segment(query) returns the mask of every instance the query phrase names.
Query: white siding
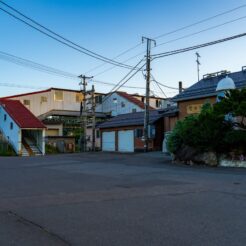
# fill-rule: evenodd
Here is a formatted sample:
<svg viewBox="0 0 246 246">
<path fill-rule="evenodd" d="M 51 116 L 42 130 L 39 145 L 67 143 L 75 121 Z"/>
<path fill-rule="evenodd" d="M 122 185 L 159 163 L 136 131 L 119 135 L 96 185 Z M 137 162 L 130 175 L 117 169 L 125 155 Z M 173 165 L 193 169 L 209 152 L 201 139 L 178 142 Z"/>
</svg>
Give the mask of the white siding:
<svg viewBox="0 0 246 246">
<path fill-rule="evenodd" d="M 108 113 L 112 112 L 112 115 L 119 115 L 121 114 L 132 113 L 134 109 L 136 112 L 140 112 L 144 111 L 144 110 L 135 104 L 131 102 L 128 101 L 128 100 L 121 96 L 116 93 L 113 93 L 108 99 L 103 102 L 103 104 L 96 107 L 96 112 L 103 112 Z M 114 98 L 118 99 L 117 100 L 117 103 L 114 103 Z M 123 104 L 126 106 L 122 107 L 122 105 Z"/>
<path fill-rule="evenodd" d="M 6 138 L 7 138 L 18 155 L 20 153 L 21 149 L 21 130 L 19 127 L 8 114 L 3 107 L 4 106 L 0 106 L 0 126 L 1 130 Z M 6 121 L 4 121 L 4 117 L 5 113 L 7 116 Z M 13 129 L 10 129 L 10 124 L 13 123 Z"/>
<path fill-rule="evenodd" d="M 55 96 L 55 90 L 50 90 L 52 91 L 38 93 L 34 94 L 19 96 L 13 97 L 10 99 L 15 100 L 20 100 L 23 104 L 24 100 L 30 100 L 30 106 L 28 106 L 28 108 L 35 116 L 39 116 L 48 112 L 52 110 L 63 110 L 76 111 L 80 111 L 80 102 L 76 102 L 76 96 L 77 92 L 69 91 L 63 91 L 63 101 L 55 101 L 54 94 Z M 41 101 L 41 97 L 45 97 L 47 98 L 47 102 L 43 102 Z M 60 91 L 62 90 L 57 90 Z"/>
</svg>

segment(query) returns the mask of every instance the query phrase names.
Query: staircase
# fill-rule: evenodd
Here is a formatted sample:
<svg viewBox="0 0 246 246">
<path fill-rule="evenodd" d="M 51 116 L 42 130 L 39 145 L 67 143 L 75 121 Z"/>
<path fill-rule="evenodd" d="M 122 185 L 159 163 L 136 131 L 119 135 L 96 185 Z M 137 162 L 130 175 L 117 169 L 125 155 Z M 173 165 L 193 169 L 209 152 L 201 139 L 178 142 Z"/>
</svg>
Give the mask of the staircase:
<svg viewBox="0 0 246 246">
<path fill-rule="evenodd" d="M 41 152 L 34 142 L 31 138 L 25 137 L 24 140 L 24 144 L 22 145 L 25 145 L 23 149 L 25 151 L 22 151 L 22 156 L 25 156 L 25 152 L 27 152 L 28 156 L 32 155 L 33 156 L 41 156 L 42 154 Z"/>
<path fill-rule="evenodd" d="M 23 157 L 27 157 L 30 156 L 29 152 L 28 151 L 25 147 L 23 143 L 22 146 L 22 155 Z"/>
</svg>

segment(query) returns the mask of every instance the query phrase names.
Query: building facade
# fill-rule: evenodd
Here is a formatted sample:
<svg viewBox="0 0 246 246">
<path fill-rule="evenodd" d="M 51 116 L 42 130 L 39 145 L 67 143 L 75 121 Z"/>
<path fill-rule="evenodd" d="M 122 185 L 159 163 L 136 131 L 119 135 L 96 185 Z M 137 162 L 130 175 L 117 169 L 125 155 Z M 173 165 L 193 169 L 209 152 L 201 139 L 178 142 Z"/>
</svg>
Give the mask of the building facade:
<svg viewBox="0 0 246 246">
<path fill-rule="evenodd" d="M 5 139 L 12 147 L 16 154 L 21 156 L 40 155 L 45 155 L 45 128 L 44 124 L 27 109 L 21 102 L 14 100 L 0 100 L 0 130 Z"/>
</svg>

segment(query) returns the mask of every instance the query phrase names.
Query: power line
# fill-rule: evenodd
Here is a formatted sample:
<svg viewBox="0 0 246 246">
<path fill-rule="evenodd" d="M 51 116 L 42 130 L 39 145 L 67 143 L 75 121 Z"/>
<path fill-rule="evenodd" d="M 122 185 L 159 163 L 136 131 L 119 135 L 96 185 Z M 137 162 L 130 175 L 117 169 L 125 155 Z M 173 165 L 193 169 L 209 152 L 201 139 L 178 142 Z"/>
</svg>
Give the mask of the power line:
<svg viewBox="0 0 246 246">
<path fill-rule="evenodd" d="M 152 73 L 151 76 L 153 80 L 156 84 L 164 96 L 167 98 L 167 96 L 164 91 L 160 86 L 159 83 L 158 83 Z"/>
<path fill-rule="evenodd" d="M 218 40 L 206 43 L 198 45 L 185 48 L 171 51 L 157 54 L 152 55 L 152 58 L 155 59 L 164 57 L 174 55 L 181 53 L 187 52 L 193 50 L 210 46 L 225 42 L 236 39 L 246 36 L 246 33 L 244 33 L 237 35 L 228 37 L 223 39 Z"/>
<path fill-rule="evenodd" d="M 211 20 L 230 13 L 234 12 L 238 10 L 246 7 L 246 4 L 242 4 L 244 5 L 241 5 L 232 9 L 225 11 L 215 15 L 201 20 L 196 22 L 179 28 L 172 31 L 167 32 L 163 34 L 157 36 L 153 39 L 158 39 L 164 37 L 164 36 L 168 36 L 175 33 L 185 30 L 197 25 L 207 22 Z M 158 45 L 157 47 L 161 45 L 162 45 L 176 41 L 177 41 L 197 34 L 201 32 L 198 32 L 197 33 L 193 33 L 185 36 L 179 37 L 181 38 L 174 39 Z M 143 43 L 139 43 L 135 46 L 134 46 L 131 48 L 120 54 L 113 59 L 115 59 L 128 52 L 140 46 Z M 126 60 L 122 61 L 124 63 L 129 61 L 145 53 L 144 51 L 133 56 Z M 104 70 L 95 75 L 96 76 L 98 76 L 113 69 L 115 67 L 111 67 L 111 68 Z M 106 63 L 104 63 L 99 66 L 95 67 L 89 71 L 89 72 L 93 71 L 102 66 Z M 215 26 L 213 27 L 211 27 L 208 29 L 206 31 L 210 30 L 216 28 Z M 218 27 L 224 25 L 226 23 L 216 26 Z M 200 31 L 202 32 L 206 32 L 205 31 L 205 30 Z M 230 21 L 233 22 L 237 20 L 235 20 Z M 229 21 L 228 24 L 230 23 Z"/>
<path fill-rule="evenodd" d="M 94 58 L 113 65 L 125 68 L 131 69 L 133 67 L 126 64 L 121 63 L 108 58 L 100 55 L 81 46 L 73 42 L 62 36 L 42 25 L 29 17 L 28 17 L 9 5 L 0 0 L 0 2 L 12 10 L 33 23 L 47 31 L 44 31 L 37 27 L 18 17 L 14 14 L 0 7 L 0 11 L 1 10 L 7 14 L 18 20 L 32 28 L 53 39 L 75 50 Z M 45 32 L 48 31 L 49 33 Z M 52 36 L 55 35 L 56 37 Z"/>
<path fill-rule="evenodd" d="M 134 72 L 135 73 L 131 75 L 131 74 L 135 69 L 135 68 L 139 66 L 143 60 L 141 59 L 135 66 L 132 70 L 127 73 L 120 81 L 116 84 L 115 85 L 110 91 L 106 97 L 102 100 L 102 103 L 106 101 L 114 92 L 118 90 L 122 87 L 132 78 L 145 66 L 145 64 L 143 65 Z M 122 81 L 126 80 L 125 81 L 125 82 Z"/>
<path fill-rule="evenodd" d="M 71 79 L 75 79 L 78 80 L 77 76 L 74 74 L 63 71 L 55 68 L 51 67 L 26 59 L 1 51 L 0 52 L 0 59 L 22 66 L 33 69 L 39 71 L 54 75 Z"/>
<path fill-rule="evenodd" d="M 213 26 L 210 27 L 196 32 L 194 32 L 190 34 L 185 35 L 178 38 L 174 39 L 161 43 L 156 46 L 157 47 L 167 44 L 172 43 L 176 41 L 182 40 L 182 39 L 197 35 L 198 34 L 211 30 L 212 30 L 225 25 L 230 24 L 232 23 L 246 18 L 246 16 L 241 16 L 243 17 L 238 18 L 225 22 L 224 23 Z"/>
<path fill-rule="evenodd" d="M 106 85 L 113 86 L 111 85 L 115 86 L 116 84 L 108 82 L 101 81 L 99 80 L 94 80 L 93 78 L 92 82 L 93 82 Z M 125 88 L 140 89 L 145 89 L 145 87 L 131 86 L 121 86 Z"/>
<path fill-rule="evenodd" d="M 152 75 L 152 77 L 154 82 L 155 82 L 159 85 L 169 89 L 178 90 L 179 90 L 179 88 L 175 88 L 175 87 L 168 86 L 155 80 L 153 77 Z"/>
<path fill-rule="evenodd" d="M 114 60 L 133 50 L 141 45 L 141 43 L 138 44 L 124 51 L 118 55 L 113 58 Z M 105 66 L 106 64 L 104 61 L 103 63 L 99 65 L 94 67 L 86 72 L 86 74 L 96 70 L 101 67 Z M 125 63 L 124 61 L 121 63 Z"/>
<path fill-rule="evenodd" d="M 27 59 L 16 56 L 13 55 L 2 51 L 0 51 L 0 59 L 25 67 L 50 74 L 75 80 L 79 80 L 78 79 L 77 75 L 67 72 L 51 67 L 32 61 Z M 116 84 L 113 83 L 96 80 L 91 80 L 95 83 L 107 85 L 111 86 L 115 86 Z M 123 86 L 124 88 L 139 89 L 145 89 L 144 87 L 130 86 Z"/>
<path fill-rule="evenodd" d="M 201 20 L 183 27 L 179 28 L 169 32 L 163 33 L 165 34 L 157 35 L 159 36 L 155 37 L 155 39 L 159 39 L 159 38 L 173 34 L 177 32 L 179 32 L 194 26 L 198 25 L 202 23 L 207 22 L 218 17 L 225 15 L 229 13 L 235 12 L 235 11 L 246 7 L 246 4 L 242 4 L 244 5 L 241 5 L 237 7 L 224 12 L 218 14 Z"/>
<path fill-rule="evenodd" d="M 47 89 L 47 87 L 39 87 L 29 86 L 25 86 L 17 84 L 11 83 L 0 83 L 0 86 L 3 87 L 9 87 L 18 88 L 33 89 Z"/>
</svg>

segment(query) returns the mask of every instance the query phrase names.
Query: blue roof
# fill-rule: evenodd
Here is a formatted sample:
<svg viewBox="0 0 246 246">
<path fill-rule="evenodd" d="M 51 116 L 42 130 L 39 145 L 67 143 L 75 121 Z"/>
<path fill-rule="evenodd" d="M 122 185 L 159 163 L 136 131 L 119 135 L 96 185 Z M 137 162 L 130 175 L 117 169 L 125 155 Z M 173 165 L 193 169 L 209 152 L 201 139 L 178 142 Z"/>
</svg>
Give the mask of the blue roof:
<svg viewBox="0 0 246 246">
<path fill-rule="evenodd" d="M 202 98 L 210 96 L 214 96 L 218 93 L 216 93 L 216 88 L 219 81 L 228 75 L 228 76 L 234 80 L 236 88 L 241 89 L 246 87 L 246 70 L 242 70 L 242 71 L 232 73 L 224 74 L 214 77 L 208 78 L 204 78 L 187 89 L 181 93 L 175 96 L 172 100 L 175 101 L 183 101 L 187 100 L 194 99 Z"/>
<path fill-rule="evenodd" d="M 122 114 L 112 118 L 109 120 L 102 123 L 97 126 L 101 129 L 106 128 L 113 128 L 127 126 L 139 126 L 144 125 L 144 112 L 138 112 L 134 113 Z M 161 110 L 150 110 L 150 124 L 154 124 L 156 121 L 166 116 L 173 115 L 175 115 L 178 111 L 177 107 L 169 107 L 169 108 Z"/>
</svg>

